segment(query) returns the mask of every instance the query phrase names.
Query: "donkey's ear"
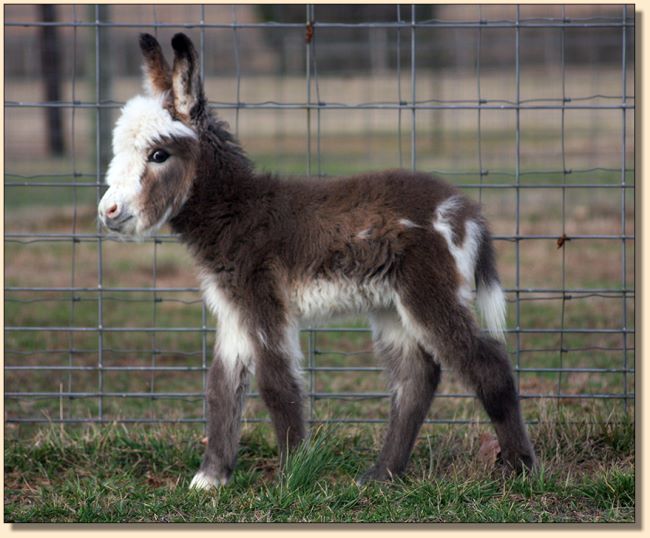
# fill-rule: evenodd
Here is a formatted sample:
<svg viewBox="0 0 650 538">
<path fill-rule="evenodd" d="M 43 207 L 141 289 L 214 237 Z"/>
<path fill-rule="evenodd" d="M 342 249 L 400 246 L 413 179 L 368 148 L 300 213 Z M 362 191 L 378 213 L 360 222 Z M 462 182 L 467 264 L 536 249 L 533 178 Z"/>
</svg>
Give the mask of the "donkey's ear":
<svg viewBox="0 0 650 538">
<path fill-rule="evenodd" d="M 164 57 L 160 46 L 157 40 L 151 34 L 141 33 L 139 41 L 144 60 L 143 68 L 144 74 L 144 83 L 145 89 L 150 96 L 158 96 L 172 89 L 172 80 L 170 67 Z"/>
<path fill-rule="evenodd" d="M 205 102 L 202 82 L 200 78 L 198 55 L 190 39 L 184 33 L 177 33 L 172 40 L 172 45 L 175 55 L 172 73 L 172 82 L 175 113 L 187 121 L 193 121 L 203 114 L 205 109 Z"/>
</svg>

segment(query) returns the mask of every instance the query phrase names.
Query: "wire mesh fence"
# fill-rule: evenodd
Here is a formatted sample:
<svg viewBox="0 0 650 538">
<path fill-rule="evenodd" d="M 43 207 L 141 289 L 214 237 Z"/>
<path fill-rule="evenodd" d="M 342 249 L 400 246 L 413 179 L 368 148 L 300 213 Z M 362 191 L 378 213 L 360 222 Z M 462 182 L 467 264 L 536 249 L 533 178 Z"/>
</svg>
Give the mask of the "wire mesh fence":
<svg viewBox="0 0 650 538">
<path fill-rule="evenodd" d="M 327 6 L 60 6 L 5 6 L 5 417 L 6 423 L 203 423 L 205 416 L 204 390 L 215 324 L 201 299 L 190 259 L 173 235 L 163 232 L 140 244 L 122 244 L 106 236 L 94 217 L 110 152 L 110 131 L 123 103 L 141 90 L 137 33 L 151 31 L 166 48 L 173 33 L 185 30 L 200 48 L 201 70 L 211 107 L 228 121 L 260 169 L 319 177 L 396 167 L 424 170 L 446 178 L 480 201 L 492 225 L 509 306 L 508 341 L 528 422 L 535 422 L 549 405 L 565 408 L 578 420 L 593 412 L 634 411 L 634 108 L 634 6 L 431 6 L 409 5 L 355 6 L 337 10 Z M 309 417 L 314 422 L 384 422 L 388 413 L 388 393 L 372 352 L 366 319 L 302 329 Z M 429 416 L 428 423 L 470 423 L 483 418 L 472 396 L 448 372 Z M 268 420 L 254 387 L 244 421 Z"/>
</svg>

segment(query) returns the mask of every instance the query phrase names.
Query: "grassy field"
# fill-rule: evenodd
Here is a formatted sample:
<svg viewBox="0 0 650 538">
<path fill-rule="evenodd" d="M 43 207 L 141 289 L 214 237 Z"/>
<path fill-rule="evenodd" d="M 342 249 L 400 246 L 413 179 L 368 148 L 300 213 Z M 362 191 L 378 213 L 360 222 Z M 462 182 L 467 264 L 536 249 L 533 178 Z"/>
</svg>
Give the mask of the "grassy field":
<svg viewBox="0 0 650 538">
<path fill-rule="evenodd" d="M 5 522 L 229 522 L 233 523 L 308 522 L 365 522 L 482 523 L 515 522 L 630 523 L 635 521 L 634 428 L 630 421 L 596 416 L 576 424 L 569 417 L 552 414 L 530 430 L 542 465 L 534 475 L 504 476 L 493 469 L 494 454 L 489 450 L 491 435 L 484 426 L 437 426 L 424 429 L 404 479 L 358 487 L 353 479 L 372 463 L 379 441 L 377 430 L 367 427 L 322 427 L 314 430 L 308 444 L 295 454 L 284 472 L 278 469 L 275 449 L 268 428 L 245 426 L 238 466 L 230 485 L 210 493 L 190 491 L 186 488 L 201 460 L 201 435 L 193 428 L 108 428 L 90 427 L 66 433 L 54 426 L 29 439 L 7 438 L 5 445 Z"/>
</svg>

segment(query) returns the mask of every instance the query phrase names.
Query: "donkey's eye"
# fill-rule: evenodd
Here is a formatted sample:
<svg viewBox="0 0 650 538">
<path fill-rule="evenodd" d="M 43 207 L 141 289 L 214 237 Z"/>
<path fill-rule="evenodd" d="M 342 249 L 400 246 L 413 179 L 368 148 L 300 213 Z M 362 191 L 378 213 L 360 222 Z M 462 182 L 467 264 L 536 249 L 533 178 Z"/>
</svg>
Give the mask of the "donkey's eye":
<svg viewBox="0 0 650 538">
<path fill-rule="evenodd" d="M 169 153 L 162 149 L 157 149 L 150 154 L 148 158 L 149 162 L 162 163 L 166 161 L 170 157 Z"/>
</svg>

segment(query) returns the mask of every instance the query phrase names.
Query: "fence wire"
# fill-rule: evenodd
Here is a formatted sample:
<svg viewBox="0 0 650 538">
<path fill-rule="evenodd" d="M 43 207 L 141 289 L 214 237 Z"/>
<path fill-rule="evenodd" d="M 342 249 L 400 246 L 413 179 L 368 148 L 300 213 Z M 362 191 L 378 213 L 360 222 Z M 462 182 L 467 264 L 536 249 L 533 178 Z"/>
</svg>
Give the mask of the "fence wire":
<svg viewBox="0 0 650 538">
<path fill-rule="evenodd" d="M 39 75 L 18 64 L 6 66 L 5 149 L 5 420 L 8 424 L 159 423 L 204 423 L 206 410 L 204 395 L 215 323 L 206 309 L 176 236 L 163 232 L 139 244 L 121 244 L 105 234 L 93 213 L 103 193 L 111 126 L 123 102 L 138 89 L 138 73 L 113 66 L 125 60 L 111 51 L 123 37 L 127 53 L 135 56 L 139 31 L 153 32 L 164 43 L 177 30 L 189 31 L 200 50 L 202 73 L 211 107 L 226 119 L 261 166 L 318 178 L 386 166 L 423 170 L 445 177 L 482 203 L 492 224 L 509 305 L 508 343 L 527 420 L 534 423 L 546 402 L 572 409 L 580 419 L 593 407 L 629 413 L 634 405 L 634 8 L 626 5 L 593 7 L 554 6 L 528 13 L 525 6 L 418 7 L 404 4 L 375 8 L 366 21 L 339 21 L 321 5 L 300 6 L 302 21 L 293 20 L 277 5 L 270 14 L 259 6 L 223 6 L 218 13 L 209 6 L 193 6 L 194 21 L 184 11 L 149 5 L 114 21 L 111 6 L 71 6 L 64 20 L 41 20 L 35 6 L 15 7 L 4 14 L 7 51 L 53 27 L 64 36 L 67 71 L 62 77 L 70 97 L 49 101 L 38 96 Z M 372 354 L 366 321 L 303 328 L 304 371 L 311 422 L 380 423 L 386 421 L 389 395 Z M 442 388 L 426 422 L 468 424 L 483 420 L 472 396 L 451 378 Z M 56 109 L 67 118 L 68 151 L 54 158 L 44 148 L 37 160 L 24 146 L 46 136 L 36 115 Z M 245 421 L 254 423 L 268 420 L 253 386 Z M 229 99 L 210 90 L 221 84 L 215 53 L 228 65 Z M 618 51 L 618 59 L 590 57 L 588 50 L 603 39 Z M 275 41 L 283 43 L 273 56 L 278 73 L 263 65 Z M 513 55 L 498 59 L 505 38 Z M 210 49 L 218 36 L 227 52 Z M 346 55 L 334 54 L 344 35 Z M 41 126 L 35 131 L 23 127 L 32 121 Z M 394 88 L 390 100 L 381 86 Z M 445 79 L 459 86 L 444 90 Z M 288 91 L 282 79 L 293 81 Z"/>
</svg>

